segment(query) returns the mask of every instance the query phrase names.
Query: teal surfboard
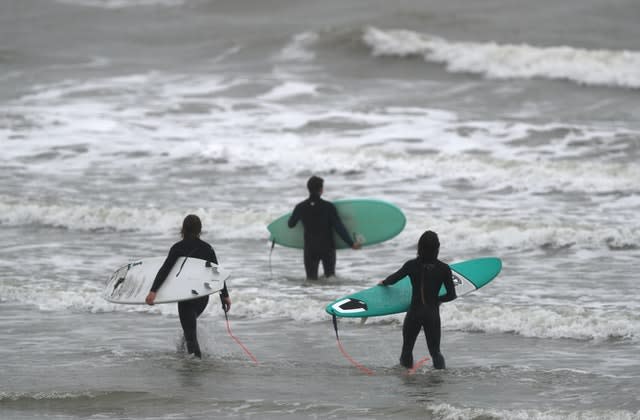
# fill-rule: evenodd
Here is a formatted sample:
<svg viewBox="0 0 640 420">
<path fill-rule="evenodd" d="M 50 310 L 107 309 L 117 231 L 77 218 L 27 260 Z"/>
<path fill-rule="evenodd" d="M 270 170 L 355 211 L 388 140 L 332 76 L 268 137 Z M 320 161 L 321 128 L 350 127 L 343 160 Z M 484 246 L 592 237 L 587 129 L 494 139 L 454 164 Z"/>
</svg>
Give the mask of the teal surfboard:
<svg viewBox="0 0 640 420">
<path fill-rule="evenodd" d="M 332 202 L 336 207 L 338 214 L 349 233 L 364 246 L 376 244 L 392 238 L 400 233 L 406 225 L 406 219 L 402 211 L 394 205 L 385 201 L 373 199 L 345 199 Z M 279 245 L 302 249 L 304 245 L 302 222 L 300 222 L 293 228 L 289 228 L 287 222 L 292 213 L 288 213 L 271 222 L 267 227 L 271 235 L 270 239 Z M 336 248 L 341 249 L 350 247 L 335 233 L 335 240 Z"/>
<path fill-rule="evenodd" d="M 388 315 L 407 311 L 411 301 L 412 289 L 409 277 L 405 277 L 392 286 L 375 286 L 338 299 L 328 305 L 325 309 L 327 313 L 341 317 L 370 317 Z M 469 260 L 449 265 L 451 266 L 457 297 L 463 296 L 484 286 L 496 277 L 502 269 L 501 259 L 489 257 Z M 444 285 L 440 291 L 441 296 L 446 294 Z"/>
</svg>

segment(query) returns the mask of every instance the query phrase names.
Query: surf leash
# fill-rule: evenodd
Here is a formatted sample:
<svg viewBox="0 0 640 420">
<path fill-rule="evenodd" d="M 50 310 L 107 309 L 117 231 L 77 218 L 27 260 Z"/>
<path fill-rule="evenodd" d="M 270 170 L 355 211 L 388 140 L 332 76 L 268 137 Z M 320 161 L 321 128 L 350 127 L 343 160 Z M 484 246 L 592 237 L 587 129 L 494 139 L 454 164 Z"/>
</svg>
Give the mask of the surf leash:
<svg viewBox="0 0 640 420">
<path fill-rule="evenodd" d="M 333 320 L 333 324 L 336 336 L 337 343 L 340 350 L 344 357 L 353 365 L 357 368 L 364 373 L 368 375 L 374 375 L 373 371 L 367 368 L 356 361 L 347 353 L 343 347 L 339 337 L 337 323 L 337 318 L 335 314 L 332 314 Z"/>
<path fill-rule="evenodd" d="M 272 242 L 270 249 L 269 256 L 269 264 L 270 276 L 270 280 L 272 280 L 273 276 L 272 269 L 272 265 L 271 258 L 272 260 L 272 255 L 275 245 L 275 239 L 273 239 Z"/>
<path fill-rule="evenodd" d="M 228 334 L 243 350 L 252 360 L 256 365 L 260 363 L 258 361 L 255 357 L 237 337 L 235 337 L 231 330 L 228 315 L 227 316 L 228 309 L 223 299 L 222 294 L 219 294 L 222 306 L 226 321 L 226 327 Z"/>
<path fill-rule="evenodd" d="M 407 370 L 406 375 L 409 376 L 415 374 L 416 371 L 423 365 L 428 361 L 430 360 L 429 357 L 424 357 L 421 359 L 416 363 L 415 363 L 413 367 Z"/>
</svg>

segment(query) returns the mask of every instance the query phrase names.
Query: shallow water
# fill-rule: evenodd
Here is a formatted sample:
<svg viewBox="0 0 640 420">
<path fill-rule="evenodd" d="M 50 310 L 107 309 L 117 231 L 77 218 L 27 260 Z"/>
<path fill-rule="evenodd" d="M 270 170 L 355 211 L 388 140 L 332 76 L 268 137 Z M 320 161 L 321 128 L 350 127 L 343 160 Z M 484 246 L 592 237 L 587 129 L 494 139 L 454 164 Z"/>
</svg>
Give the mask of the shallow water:
<svg viewBox="0 0 640 420">
<path fill-rule="evenodd" d="M 638 351 L 639 326 L 636 267 L 639 260 L 640 156 L 637 99 L 639 83 L 635 6 L 627 0 L 561 3 L 437 1 L 345 2 L 126 0 L 21 0 L 0 4 L 0 247 L 0 417 L 10 419 L 363 418 L 640 419 Z M 451 262 L 490 255 L 503 259 L 503 271 L 495 281 L 470 296 L 442 306 L 444 373 L 425 365 L 412 377 L 398 367 L 402 315 L 339 323 L 343 346 L 355 359 L 376 373 L 364 376 L 340 354 L 325 305 L 340 296 L 375 284 L 415 254 L 415 243 L 426 228 L 440 233 L 442 259 Z M 101 300 L 100 293 L 111 272 L 129 260 L 163 255 L 179 237 L 179 224 L 188 213 L 198 214 L 220 261 L 231 272 L 231 328 L 261 362 L 256 367 L 228 335 L 216 297 L 198 324 L 205 359 L 191 360 L 181 350 L 176 306 L 117 306 Z M 271 251 L 266 225 L 306 197 L 305 182 L 312 173 L 325 177 L 325 198 L 373 197 L 396 203 L 408 216 L 405 231 L 386 243 L 338 254 L 338 278 L 305 282 L 301 251 L 277 247 Z M 423 357 L 427 349 L 419 338 L 414 356 Z"/>
</svg>

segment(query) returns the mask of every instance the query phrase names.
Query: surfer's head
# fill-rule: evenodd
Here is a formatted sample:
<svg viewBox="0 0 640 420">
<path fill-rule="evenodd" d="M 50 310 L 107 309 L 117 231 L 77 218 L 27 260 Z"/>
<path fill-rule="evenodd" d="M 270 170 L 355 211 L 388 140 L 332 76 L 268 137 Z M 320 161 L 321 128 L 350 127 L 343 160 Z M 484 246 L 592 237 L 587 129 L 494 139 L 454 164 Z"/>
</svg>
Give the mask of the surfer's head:
<svg viewBox="0 0 640 420">
<path fill-rule="evenodd" d="M 310 177 L 307 183 L 307 187 L 310 194 L 311 195 L 321 195 L 323 190 L 323 185 L 324 181 L 323 178 L 318 177 L 314 175 Z"/>
<path fill-rule="evenodd" d="M 191 214 L 186 216 L 183 222 L 181 233 L 184 238 L 197 238 L 201 235 L 202 225 L 200 218 L 195 215 Z"/>
<path fill-rule="evenodd" d="M 423 261 L 432 261 L 437 259 L 439 251 L 440 244 L 438 236 L 435 232 L 429 230 L 423 233 L 419 240 L 418 245 L 418 258 Z"/>
</svg>

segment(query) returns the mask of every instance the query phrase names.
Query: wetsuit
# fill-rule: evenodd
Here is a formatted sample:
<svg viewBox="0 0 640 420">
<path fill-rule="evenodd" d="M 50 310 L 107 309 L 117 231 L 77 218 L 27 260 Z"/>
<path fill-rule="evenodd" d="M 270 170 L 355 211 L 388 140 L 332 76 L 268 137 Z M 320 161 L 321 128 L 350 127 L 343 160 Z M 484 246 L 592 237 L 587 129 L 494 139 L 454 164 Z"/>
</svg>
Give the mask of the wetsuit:
<svg viewBox="0 0 640 420">
<path fill-rule="evenodd" d="M 440 352 L 441 324 L 439 309 L 440 303 L 454 300 L 456 296 L 455 288 L 450 267 L 438 259 L 425 263 L 417 259 L 413 259 L 406 262 L 401 269 L 387 277 L 383 282 L 384 285 L 391 285 L 408 275 L 412 285 L 412 299 L 403 324 L 403 344 L 400 363 L 410 369 L 413 365 L 413 348 L 420 330 L 424 328 L 428 349 L 432 359 L 434 368 L 439 369 L 445 368 L 445 360 Z M 438 293 L 444 283 L 447 292 L 445 296 L 439 297 Z"/>
<path fill-rule="evenodd" d="M 354 242 L 349 235 L 338 215 L 335 205 L 322 199 L 316 194 L 312 194 L 309 198 L 297 204 L 288 222 L 288 226 L 292 228 L 301 220 L 304 227 L 304 265 L 308 279 L 318 279 L 318 264 L 322 261 L 324 273 L 327 277 L 335 275 L 336 255 L 336 248 L 333 234 L 334 229 L 348 246 L 353 246 Z"/>
<path fill-rule="evenodd" d="M 218 264 L 215 252 L 210 244 L 198 238 L 185 238 L 172 246 L 167 257 L 158 272 L 151 288 L 151 292 L 155 292 L 159 289 L 179 257 L 187 257 L 198 258 Z M 180 322 L 183 329 L 185 341 L 188 353 L 201 357 L 201 353 L 197 339 L 197 318 L 203 312 L 207 305 L 209 300 L 209 295 L 195 299 L 178 302 L 178 309 Z M 222 293 L 223 297 L 229 296 L 225 283 Z"/>
</svg>

